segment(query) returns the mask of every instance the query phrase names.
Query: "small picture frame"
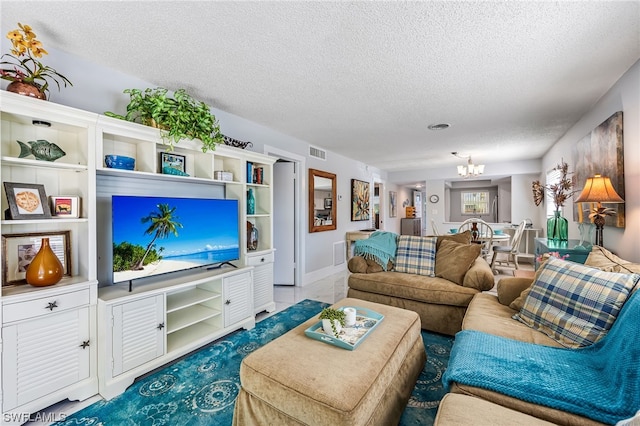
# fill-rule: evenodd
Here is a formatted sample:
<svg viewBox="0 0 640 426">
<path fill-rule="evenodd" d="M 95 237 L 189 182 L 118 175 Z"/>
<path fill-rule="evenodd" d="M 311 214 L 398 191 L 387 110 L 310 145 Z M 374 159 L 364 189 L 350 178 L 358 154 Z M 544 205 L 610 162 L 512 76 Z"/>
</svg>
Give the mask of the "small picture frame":
<svg viewBox="0 0 640 426">
<path fill-rule="evenodd" d="M 186 175 L 186 156 L 168 152 L 160 152 L 160 168 L 161 173 L 166 174 Z"/>
<path fill-rule="evenodd" d="M 9 218 L 13 220 L 22 219 L 36 219 L 51 218 L 51 215 L 44 185 L 40 184 L 17 183 L 9 182 L 4 182 L 4 186 L 9 208 Z"/>
<path fill-rule="evenodd" d="M 331 209 L 332 207 L 332 198 L 324 198 L 324 209 Z"/>
<path fill-rule="evenodd" d="M 57 231 L 53 232 L 44 232 L 2 235 L 2 286 L 21 284 L 25 284 L 26 269 L 40 249 L 42 238 L 49 238 L 49 244 L 51 248 L 60 260 L 63 266 L 64 275 L 71 276 L 71 260 L 70 231 Z"/>
<path fill-rule="evenodd" d="M 49 196 L 50 208 L 52 217 L 57 218 L 80 218 L 80 198 L 76 196 Z"/>
</svg>

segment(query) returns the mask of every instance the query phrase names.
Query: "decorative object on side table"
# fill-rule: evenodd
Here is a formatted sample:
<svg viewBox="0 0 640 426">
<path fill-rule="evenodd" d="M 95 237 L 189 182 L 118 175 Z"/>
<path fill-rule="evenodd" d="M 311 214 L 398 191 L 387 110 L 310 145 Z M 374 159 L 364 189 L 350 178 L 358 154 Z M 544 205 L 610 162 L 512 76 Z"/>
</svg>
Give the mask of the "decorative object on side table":
<svg viewBox="0 0 640 426">
<path fill-rule="evenodd" d="M 71 276 L 71 260 L 70 231 L 65 231 L 43 232 L 15 234 L 8 234 L 2 235 L 2 282 L 3 286 L 7 285 L 24 284 L 26 277 L 26 272 L 28 268 L 41 248 L 42 240 L 46 238 L 49 242 L 49 246 L 61 263 L 62 267 L 63 275 Z"/>
<path fill-rule="evenodd" d="M 42 219 L 51 217 L 46 195 L 44 185 L 38 184 L 4 182 L 5 192 L 9 207 L 7 218 L 15 220 L 18 219 Z"/>
<path fill-rule="evenodd" d="M 43 64 L 37 59 L 49 53 L 43 47 L 42 43 L 36 39 L 36 35 L 29 25 L 18 23 L 18 28 L 8 32 L 7 37 L 12 43 L 11 53 L 1 55 L 3 59 L 0 63 L 3 67 L 0 71 L 0 78 L 11 81 L 6 90 L 12 92 L 39 99 L 46 100 L 50 81 L 55 82 L 60 91 L 60 84 L 72 86 L 71 82 L 63 75 L 52 68 Z M 3 68 L 7 65 L 11 68 Z M 6 56 L 9 60 L 4 60 Z"/>
<path fill-rule="evenodd" d="M 327 334 L 335 336 L 337 338 L 339 333 L 346 323 L 346 313 L 342 310 L 335 309 L 331 308 L 324 308 L 320 314 L 319 319 L 322 320 L 322 328 Z"/>
<path fill-rule="evenodd" d="M 588 178 L 580 195 L 575 201 L 577 203 L 583 202 L 596 203 L 596 206 L 592 208 L 589 217 L 596 226 L 596 245 L 603 246 L 603 229 L 605 222 L 605 217 L 615 215 L 616 211 L 614 209 L 602 207 L 602 203 L 624 203 L 624 201 L 618 194 L 613 187 L 610 178 L 597 174 L 592 177 Z"/>
<path fill-rule="evenodd" d="M 20 147 L 21 151 L 18 158 L 25 158 L 31 155 L 33 155 L 37 160 L 48 161 L 52 162 L 66 155 L 66 153 L 57 145 L 46 140 L 41 139 L 34 141 L 28 141 L 27 144 L 20 141 L 17 141 Z"/>
<path fill-rule="evenodd" d="M 533 198 L 536 206 L 539 206 L 544 198 L 545 190 L 553 200 L 555 207 L 554 216 L 547 219 L 547 238 L 553 240 L 568 241 L 568 220 L 561 215 L 561 207 L 563 207 L 565 202 L 576 191 L 572 191 L 573 185 L 572 181 L 569 177 L 568 164 L 563 161 L 551 170 L 560 172 L 560 177 L 558 181 L 554 183 L 546 185 L 542 185 L 538 179 L 532 183 Z"/>
<path fill-rule="evenodd" d="M 51 248 L 49 244 L 49 238 L 42 238 L 40 249 L 29 265 L 26 271 L 26 279 L 27 283 L 33 286 L 48 286 L 56 284 L 62 279 L 63 273 L 63 265 Z"/>
<path fill-rule="evenodd" d="M 160 129 L 161 135 L 169 151 L 173 150 L 173 146 L 182 139 L 199 139 L 202 143 L 202 151 L 215 150 L 216 145 L 223 143 L 223 136 L 220 132 L 219 124 L 208 105 L 193 98 L 183 89 L 178 89 L 172 96 L 168 95 L 168 90 L 161 87 L 148 88 L 143 91 L 138 89 L 125 89 L 124 93 L 129 94 L 130 98 L 126 114 L 122 115 L 107 111 L 105 115 L 111 117 L 139 123 Z"/>
</svg>

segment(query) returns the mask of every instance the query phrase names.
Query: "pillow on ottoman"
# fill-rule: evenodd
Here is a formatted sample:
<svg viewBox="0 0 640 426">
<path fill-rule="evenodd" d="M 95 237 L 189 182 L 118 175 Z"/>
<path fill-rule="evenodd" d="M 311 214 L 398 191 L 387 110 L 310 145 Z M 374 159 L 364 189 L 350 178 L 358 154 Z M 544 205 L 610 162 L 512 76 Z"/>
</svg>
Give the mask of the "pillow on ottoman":
<svg viewBox="0 0 640 426">
<path fill-rule="evenodd" d="M 464 244 L 448 240 L 443 240 L 439 248 L 436 253 L 435 266 L 435 276 L 446 279 L 460 285 L 463 285 L 464 276 L 480 254 L 482 246 L 478 244 Z"/>
<path fill-rule="evenodd" d="M 513 317 L 528 326 L 542 332 L 567 347 L 580 347 L 593 344 L 606 335 L 633 288 L 640 278 L 639 274 L 622 274 L 603 271 L 580 264 L 551 257 L 541 267 L 519 313 Z"/>
<path fill-rule="evenodd" d="M 436 237 L 426 237 L 401 235 L 398 241 L 396 257 L 395 271 L 413 274 L 431 276 L 435 276 L 435 269 Z"/>
</svg>

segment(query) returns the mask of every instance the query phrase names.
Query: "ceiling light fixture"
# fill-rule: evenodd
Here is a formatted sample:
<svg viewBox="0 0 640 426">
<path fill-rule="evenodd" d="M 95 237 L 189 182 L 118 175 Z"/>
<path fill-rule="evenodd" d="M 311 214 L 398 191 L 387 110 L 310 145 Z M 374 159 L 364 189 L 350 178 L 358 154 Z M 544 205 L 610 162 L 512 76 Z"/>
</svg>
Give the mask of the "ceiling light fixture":
<svg viewBox="0 0 640 426">
<path fill-rule="evenodd" d="M 457 171 L 460 176 L 466 179 L 479 176 L 484 173 L 484 165 L 474 165 L 472 161 L 471 156 L 464 156 L 460 155 L 456 152 L 452 152 L 451 154 L 459 158 L 463 159 L 467 159 L 467 165 L 457 165 Z"/>
<path fill-rule="evenodd" d="M 446 123 L 442 123 L 438 124 L 434 124 L 428 125 L 428 129 L 431 130 L 444 130 L 449 128 L 450 126 L 450 124 Z"/>
</svg>

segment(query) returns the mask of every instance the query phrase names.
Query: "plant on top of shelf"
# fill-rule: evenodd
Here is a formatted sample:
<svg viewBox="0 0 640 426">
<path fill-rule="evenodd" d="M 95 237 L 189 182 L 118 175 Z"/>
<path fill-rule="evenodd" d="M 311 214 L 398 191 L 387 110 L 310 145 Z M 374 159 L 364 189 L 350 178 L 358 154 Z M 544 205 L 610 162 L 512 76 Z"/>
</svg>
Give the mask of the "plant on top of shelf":
<svg viewBox="0 0 640 426">
<path fill-rule="evenodd" d="M 108 116 L 159 128 L 164 142 L 172 151 L 174 144 L 183 139 L 199 139 L 202 143 L 202 151 L 215 150 L 215 146 L 224 142 L 217 119 L 211 112 L 210 107 L 203 102 L 193 99 L 183 88 L 174 92 L 173 97 L 168 94 L 168 90 L 162 87 L 142 89 L 127 89 L 123 91 L 130 95 L 130 101 L 127 107 L 127 111 L 124 116 L 110 112 L 104 112 Z"/>
<path fill-rule="evenodd" d="M 0 69 L 0 78 L 13 82 L 7 87 L 8 91 L 24 94 L 46 100 L 46 94 L 49 90 L 50 81 L 55 82 L 60 91 L 60 82 L 65 86 L 73 84 L 66 77 L 50 67 L 45 65 L 36 59 L 48 54 L 40 41 L 36 39 L 36 35 L 29 25 L 18 23 L 18 28 L 8 32 L 7 37 L 12 43 L 11 53 L 3 54 L 1 58 L 8 57 L 12 60 L 2 60 L 0 63 L 3 67 L 7 65 L 12 67 Z M 34 93 L 23 93 L 23 89 L 17 87 L 26 85 L 31 86 L 38 90 Z"/>
<path fill-rule="evenodd" d="M 346 315 L 344 311 L 332 308 L 324 308 L 321 312 L 319 316 L 319 320 L 326 320 L 330 321 L 331 327 L 333 331 L 335 337 L 337 337 L 340 330 L 336 326 L 336 322 L 338 322 L 342 328 L 345 326 L 346 319 Z"/>
</svg>

